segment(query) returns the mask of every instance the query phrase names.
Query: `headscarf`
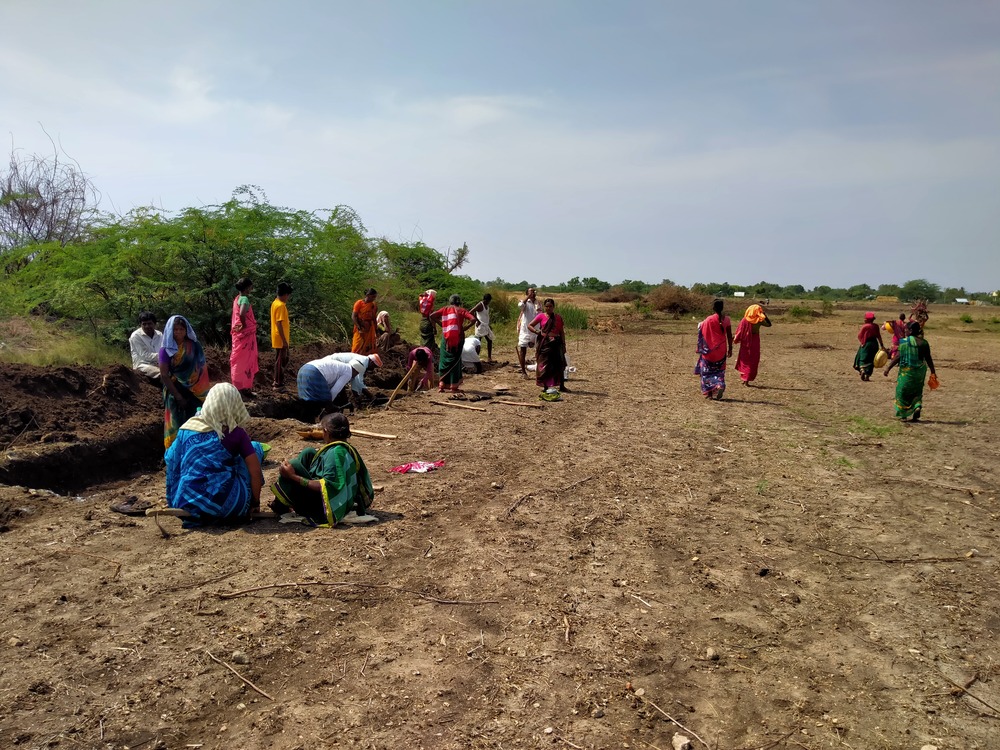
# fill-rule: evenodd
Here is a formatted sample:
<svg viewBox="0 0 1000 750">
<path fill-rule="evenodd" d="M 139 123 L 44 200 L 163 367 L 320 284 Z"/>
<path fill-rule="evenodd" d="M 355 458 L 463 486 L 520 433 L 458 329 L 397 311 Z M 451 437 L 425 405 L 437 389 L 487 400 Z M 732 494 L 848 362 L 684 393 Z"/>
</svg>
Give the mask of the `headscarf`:
<svg viewBox="0 0 1000 750">
<path fill-rule="evenodd" d="M 173 334 L 174 326 L 178 320 L 183 321 L 186 327 L 186 334 L 188 339 L 195 343 L 199 342 L 193 328 L 186 318 L 180 315 L 172 315 L 167 321 L 164 328 L 163 347 L 169 356 L 172 357 L 178 353 L 178 346 Z"/>
<path fill-rule="evenodd" d="M 865 317 L 866 322 L 872 322 L 875 320 L 876 316 L 874 312 L 866 312 L 864 317 Z"/>
<path fill-rule="evenodd" d="M 382 367 L 382 361 L 380 355 L 376 354 L 368 355 L 368 359 L 378 367 Z"/>
<path fill-rule="evenodd" d="M 386 310 L 382 310 L 377 313 L 376 319 L 376 323 L 383 328 L 388 329 L 389 318 L 389 314 Z"/>
<path fill-rule="evenodd" d="M 237 388 L 230 383 L 218 383 L 210 389 L 202 407 L 197 415 L 187 420 L 180 428 L 203 433 L 214 431 L 221 439 L 228 432 L 244 423 L 249 419 L 249 415 Z"/>
<path fill-rule="evenodd" d="M 754 324 L 762 323 L 766 319 L 766 315 L 761 305 L 757 304 L 754 304 L 749 306 L 746 310 L 744 317 L 749 323 Z"/>
</svg>

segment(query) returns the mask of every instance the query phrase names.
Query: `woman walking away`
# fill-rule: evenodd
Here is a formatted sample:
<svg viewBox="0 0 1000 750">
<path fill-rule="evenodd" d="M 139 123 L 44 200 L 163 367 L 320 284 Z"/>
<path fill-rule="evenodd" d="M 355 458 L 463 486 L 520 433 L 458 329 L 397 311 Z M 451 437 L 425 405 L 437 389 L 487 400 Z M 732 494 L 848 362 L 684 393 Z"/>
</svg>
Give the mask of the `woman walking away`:
<svg viewBox="0 0 1000 750">
<path fill-rule="evenodd" d="M 748 307 L 743 318 L 738 325 L 734 339 L 740 346 L 736 362 L 735 368 L 740 374 L 743 383 L 746 387 L 756 378 L 760 359 L 760 337 L 759 333 L 761 326 L 771 327 L 772 323 L 768 318 L 761 305 L 755 304 Z"/>
<path fill-rule="evenodd" d="M 376 300 L 377 294 L 375 288 L 369 288 L 365 293 L 364 298 L 356 302 L 353 308 L 352 315 L 354 326 L 351 352 L 367 355 L 377 353 L 377 332 L 376 328 L 377 308 Z"/>
<path fill-rule="evenodd" d="M 239 293 L 234 299 L 232 308 L 231 327 L 232 348 L 230 360 L 231 372 L 231 382 L 243 395 L 252 398 L 256 395 L 252 391 L 255 376 L 259 368 L 258 362 L 257 323 L 248 295 L 253 289 L 253 285 L 249 278 L 243 277 L 236 282 L 236 287 Z"/>
<path fill-rule="evenodd" d="M 442 331 L 441 355 L 439 361 L 439 392 L 445 392 L 447 388 L 453 393 L 459 393 L 463 378 L 462 355 L 466 330 L 474 325 L 475 319 L 462 305 L 461 296 L 454 294 L 449 297 L 449 304 L 435 311 L 428 316 L 430 321 L 441 325 Z"/>
<path fill-rule="evenodd" d="M 204 353 L 191 325 L 183 316 L 175 315 L 169 318 L 164 329 L 164 340 L 159 355 L 160 376 L 163 383 L 164 419 L 164 448 L 168 449 L 174 440 L 181 425 L 194 416 L 210 387 L 208 372 Z"/>
<path fill-rule="evenodd" d="M 929 344 L 924 340 L 921 324 L 915 320 L 908 324 L 908 336 L 900 340 L 898 353 L 890 361 L 884 370 L 884 375 L 888 376 L 893 367 L 898 364 L 899 370 L 896 387 L 895 404 L 895 416 L 904 421 L 910 417 L 914 423 L 920 419 L 924 381 L 928 368 L 931 373 L 931 386 L 935 388 L 936 374 Z"/>
<path fill-rule="evenodd" d="M 244 520 L 259 509 L 263 478 L 261 466 L 268 447 L 250 439 L 243 427 L 250 417 L 236 387 L 228 383 L 220 383 L 212 387 L 199 414 L 186 421 L 180 428 L 174 441 L 166 453 L 166 496 L 169 507 L 186 510 L 199 522 L 227 522 Z"/>
<path fill-rule="evenodd" d="M 709 316 L 698 325 L 698 338 L 697 351 L 700 357 L 693 372 L 701 376 L 701 392 L 705 398 L 721 400 L 726 387 L 725 380 L 726 359 L 732 355 L 733 336 L 729 317 L 723 315 L 724 302 L 720 299 L 716 299 L 713 304 L 713 314 Z"/>
<path fill-rule="evenodd" d="M 865 312 L 865 321 L 858 334 L 858 339 L 860 343 L 853 365 L 854 369 L 859 372 L 862 381 L 868 381 L 873 373 L 875 357 L 879 351 L 885 349 L 879 328 L 875 323 L 875 312 Z"/>
<path fill-rule="evenodd" d="M 568 392 L 564 384 L 564 379 L 566 364 L 566 351 L 563 318 L 554 312 L 554 299 L 548 298 L 543 301 L 543 312 L 537 314 L 527 327 L 529 332 L 537 336 L 536 355 L 536 384 L 544 389 L 540 395 L 543 400 L 552 401 L 559 400 L 559 391 Z"/>
<path fill-rule="evenodd" d="M 279 470 L 281 479 L 271 488 L 277 498 L 270 506 L 276 513 L 283 514 L 292 510 L 323 527 L 331 527 L 342 521 L 347 514 L 353 510 L 360 516 L 365 514 L 373 499 L 373 488 L 370 475 L 358 451 L 347 442 L 351 434 L 348 418 L 340 413 L 326 415 L 322 421 L 324 445 L 320 448 L 310 447 L 305 449 L 294 459 L 282 462 Z"/>
<path fill-rule="evenodd" d="M 886 326 L 886 330 L 892 332 L 891 347 L 889 354 L 890 358 L 895 357 L 898 351 L 899 341 L 907 337 L 907 326 L 905 313 L 900 313 L 898 320 L 887 322 Z"/>
</svg>

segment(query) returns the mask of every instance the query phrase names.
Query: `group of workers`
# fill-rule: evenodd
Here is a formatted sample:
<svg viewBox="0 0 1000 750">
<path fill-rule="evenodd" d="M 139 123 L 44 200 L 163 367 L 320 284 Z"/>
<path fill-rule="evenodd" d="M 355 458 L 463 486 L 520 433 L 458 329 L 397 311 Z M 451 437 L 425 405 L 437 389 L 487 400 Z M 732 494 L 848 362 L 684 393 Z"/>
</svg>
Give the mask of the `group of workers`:
<svg viewBox="0 0 1000 750">
<path fill-rule="evenodd" d="M 930 347 L 924 337 L 924 326 L 929 318 L 926 303 L 921 301 L 914 306 L 908 322 L 904 312 L 897 320 L 885 322 L 884 329 L 892 334 L 892 349 L 885 348 L 874 312 L 867 312 L 858 336 L 860 344 L 853 365 L 863 381 L 869 381 L 876 366 L 884 368 L 883 373 L 887 377 L 894 367 L 899 367 L 895 398 L 895 415 L 902 420 L 920 421 L 925 380 L 933 390 L 938 383 Z M 735 368 L 740 374 L 743 383 L 746 387 L 756 378 L 760 360 L 760 328 L 773 325 L 762 306 L 754 303 L 747 308 L 734 337 L 730 318 L 723 313 L 724 303 L 720 298 L 713 302 L 713 313 L 699 323 L 697 345 L 698 360 L 693 373 L 700 375 L 702 395 L 707 399 L 721 400 L 726 388 L 725 375 L 727 359 L 732 357 L 734 343 L 740 346 Z"/>
</svg>

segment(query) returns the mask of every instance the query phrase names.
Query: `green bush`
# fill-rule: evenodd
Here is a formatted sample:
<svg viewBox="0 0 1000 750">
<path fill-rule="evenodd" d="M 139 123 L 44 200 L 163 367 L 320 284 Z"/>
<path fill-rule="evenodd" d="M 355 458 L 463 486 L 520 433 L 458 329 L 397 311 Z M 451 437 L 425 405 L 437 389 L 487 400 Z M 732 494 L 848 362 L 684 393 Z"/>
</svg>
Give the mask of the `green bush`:
<svg viewBox="0 0 1000 750">
<path fill-rule="evenodd" d="M 588 328 L 588 317 L 586 312 L 582 309 L 572 304 L 565 303 L 557 305 L 556 312 L 562 316 L 565 328 L 579 330 L 584 330 Z"/>
<path fill-rule="evenodd" d="M 960 321 L 964 323 L 969 324 L 973 323 L 973 317 L 968 313 L 964 313 L 959 317 Z"/>
<path fill-rule="evenodd" d="M 798 320 L 811 319 L 816 315 L 815 311 L 808 307 L 797 305 L 790 308 L 786 314 L 792 318 Z"/>
</svg>

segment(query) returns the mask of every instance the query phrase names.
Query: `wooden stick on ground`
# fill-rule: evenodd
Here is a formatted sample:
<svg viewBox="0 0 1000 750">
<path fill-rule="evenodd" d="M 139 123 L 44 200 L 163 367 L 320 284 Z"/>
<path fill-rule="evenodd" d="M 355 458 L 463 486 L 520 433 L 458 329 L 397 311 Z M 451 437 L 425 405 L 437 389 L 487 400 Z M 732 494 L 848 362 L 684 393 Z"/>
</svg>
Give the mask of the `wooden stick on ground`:
<svg viewBox="0 0 1000 750">
<path fill-rule="evenodd" d="M 356 435 L 364 437 L 384 439 L 397 439 L 397 435 L 384 434 L 366 431 L 364 430 L 356 429 L 352 427 L 351 432 L 352 436 Z"/>
<path fill-rule="evenodd" d="M 406 374 L 392 393 L 386 405 L 385 409 L 388 409 L 391 405 L 394 399 L 402 387 L 407 384 L 410 378 L 420 366 L 415 361 Z"/>
<path fill-rule="evenodd" d="M 645 698 L 644 694 L 640 694 L 640 691 L 635 691 L 633 694 L 641 700 L 652 707 L 663 716 L 680 728 L 693 736 L 706 747 L 710 749 L 710 745 L 691 729 L 685 726 L 650 700 Z"/>
<path fill-rule="evenodd" d="M 584 478 L 556 490 L 555 493 L 561 493 L 593 479 L 593 476 L 588 476 Z M 507 513 L 509 515 L 524 501 L 537 493 L 527 493 L 516 500 L 513 505 L 508 508 Z M 541 492 L 542 490 L 536 491 Z"/>
<path fill-rule="evenodd" d="M 469 405 L 449 402 L 431 401 L 430 403 L 441 406 L 447 406 L 451 407 L 477 411 L 486 412 L 487 408 L 473 406 Z"/>
<path fill-rule="evenodd" d="M 205 653 L 215 662 L 225 667 L 252 689 L 258 693 L 272 701 L 276 701 L 273 697 L 255 685 L 255 684 L 244 677 L 237 671 L 233 667 L 217 658 L 206 649 L 205 648 Z"/>
<path fill-rule="evenodd" d="M 540 409 L 544 408 L 544 404 L 538 403 L 522 402 L 503 400 L 497 400 L 492 403 L 495 403 L 516 406 L 521 406 L 533 408 Z"/>
</svg>

